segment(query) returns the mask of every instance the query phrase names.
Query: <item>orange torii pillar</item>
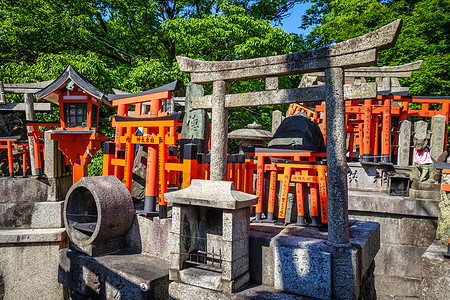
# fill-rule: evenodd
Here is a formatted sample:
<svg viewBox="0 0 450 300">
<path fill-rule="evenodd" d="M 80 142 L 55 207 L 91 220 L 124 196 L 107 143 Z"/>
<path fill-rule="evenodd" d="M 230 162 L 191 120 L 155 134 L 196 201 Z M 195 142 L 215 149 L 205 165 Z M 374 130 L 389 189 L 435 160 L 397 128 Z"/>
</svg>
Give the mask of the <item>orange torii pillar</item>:
<svg viewBox="0 0 450 300">
<path fill-rule="evenodd" d="M 0 137 L 0 149 L 6 149 L 7 151 L 8 163 L 9 177 L 14 177 L 14 171 L 13 156 L 13 152 L 12 154 L 13 147 L 12 142 L 16 142 L 20 137 L 21 136 L 13 136 L 11 137 Z M 5 144 L 1 145 L 3 144 L 1 143 L 7 143 Z"/>
<path fill-rule="evenodd" d="M 383 107 L 382 128 L 382 163 L 390 163 L 391 161 L 391 100 L 388 98 L 383 98 L 385 97 L 379 95 L 377 97 L 382 99 L 383 103 Z"/>
</svg>

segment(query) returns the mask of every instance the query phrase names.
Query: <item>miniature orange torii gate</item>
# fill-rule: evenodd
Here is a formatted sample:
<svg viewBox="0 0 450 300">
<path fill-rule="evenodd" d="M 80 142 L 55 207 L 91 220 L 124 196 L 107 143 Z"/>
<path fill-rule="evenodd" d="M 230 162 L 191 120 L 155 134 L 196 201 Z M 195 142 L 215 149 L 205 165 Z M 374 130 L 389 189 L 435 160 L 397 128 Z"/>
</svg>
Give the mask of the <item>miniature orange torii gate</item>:
<svg viewBox="0 0 450 300">
<path fill-rule="evenodd" d="M 167 115 L 167 113 L 162 111 L 162 101 L 165 100 L 170 99 L 174 90 L 178 89 L 179 81 L 175 81 L 168 84 L 154 89 L 138 93 L 128 94 L 130 93 L 117 94 L 108 94 L 108 100 L 112 102 L 112 106 L 118 108 L 117 116 L 129 116 L 129 105 L 135 105 L 134 116 L 138 117 L 142 115 L 142 104 L 150 102 L 150 108 L 149 113 L 142 116 L 146 118 L 151 117 L 161 117 Z M 115 135 L 116 157 L 120 155 L 119 153 L 124 150 L 124 145 L 120 143 L 120 136 L 124 136 L 124 129 L 117 125 Z M 123 178 L 123 165 L 116 165 L 115 167 L 114 174 L 118 179 Z M 150 146 L 148 156 L 155 158 L 156 152 L 152 150 Z M 144 132 L 144 134 L 150 134 L 150 132 Z M 153 166 L 154 169 L 157 166 Z"/>
<path fill-rule="evenodd" d="M 256 206 L 256 218 L 255 222 L 262 222 L 261 213 L 262 215 L 263 207 L 264 173 L 266 162 L 265 162 L 269 157 L 274 158 L 285 158 L 296 161 L 306 160 L 309 161 L 314 161 L 321 158 L 326 157 L 326 153 L 316 153 L 308 151 L 267 148 L 263 148 L 243 147 L 243 150 L 246 156 L 251 157 L 255 157 L 257 160 L 256 189 L 256 193 L 259 197 L 258 202 Z M 273 214 L 274 212 L 272 208 L 268 213 L 272 213 L 272 219 L 269 215 L 267 221 L 271 222 L 273 219 Z M 273 179 L 272 182 L 272 189 L 273 187 Z"/>
<path fill-rule="evenodd" d="M 112 101 L 112 105 L 118 108 L 118 116 L 128 116 L 129 105 L 135 105 L 135 118 L 153 118 L 167 116 L 168 113 L 162 111 L 162 101 L 171 98 L 174 90 L 178 89 L 179 81 L 175 81 L 166 85 L 150 90 L 138 93 L 131 94 L 125 93 L 117 95 L 113 94 L 108 95 L 109 101 Z M 154 145 L 149 145 L 147 156 L 147 181 L 152 183 L 147 185 L 149 190 L 146 190 L 144 212 L 147 213 L 154 213 L 153 207 L 156 199 L 156 178 L 149 178 L 155 175 L 149 170 L 157 170 L 158 148 Z M 120 126 L 120 123 L 116 128 L 115 136 L 116 158 L 111 163 L 115 165 L 114 174 L 119 179 L 123 178 L 127 180 L 127 187 L 131 188 L 131 177 L 127 178 L 130 174 L 124 174 L 124 165 L 117 159 L 125 149 L 125 145 L 121 141 L 121 137 L 125 135 L 125 130 L 131 130 Z M 156 135 L 160 134 L 157 127 L 152 128 L 139 125 L 137 127 L 145 127 L 144 131 L 144 135 Z M 150 109 L 149 114 L 142 115 L 142 104 L 150 102 Z M 170 128 L 172 138 L 176 135 L 175 125 Z M 166 217 L 166 212 L 160 210 L 160 217 Z M 165 209 L 167 205 L 161 205 L 161 209 Z M 150 185 L 155 185 L 154 187 L 150 187 Z"/>
<path fill-rule="evenodd" d="M 109 152 L 104 160 L 103 172 L 103 176 L 117 174 L 111 166 L 122 166 L 124 169 L 123 174 L 123 182 L 127 188 L 131 191 L 132 177 L 132 170 L 134 158 L 134 144 L 148 145 L 147 168 L 146 176 L 145 193 L 146 201 L 144 211 L 145 214 L 154 213 L 154 202 L 159 194 L 160 217 L 167 217 L 167 206 L 163 196 L 167 189 L 166 175 L 167 153 L 167 146 L 176 144 L 175 128 L 181 125 L 180 118 L 182 114 L 179 113 L 174 115 L 154 118 L 144 118 L 145 115 L 138 117 L 129 117 L 115 116 L 113 126 L 122 129 L 123 135 L 118 136 L 118 142 L 124 145 L 124 158 L 111 158 Z M 137 127 L 144 127 L 144 135 L 140 136 L 134 132 Z M 157 182 L 159 182 L 159 193 L 158 188 Z"/>
<path fill-rule="evenodd" d="M 322 161 L 294 161 L 277 159 L 271 158 L 271 164 L 265 165 L 265 170 L 270 171 L 270 177 L 268 203 L 268 216 L 266 221 L 272 222 L 275 204 L 276 181 L 281 181 L 281 195 L 278 216 L 278 224 L 284 225 L 285 220 L 290 182 L 295 182 L 297 205 L 297 213 L 298 217 L 296 226 L 305 226 L 305 204 L 303 194 L 303 183 L 310 183 L 311 209 L 310 214 L 312 222 L 310 226 L 320 226 L 328 223 L 327 202 L 326 179 L 326 162 Z M 283 172 L 277 175 L 277 171 Z M 320 206 L 320 218 L 319 215 L 319 207 Z M 319 193 L 320 205 L 318 200 Z"/>
</svg>

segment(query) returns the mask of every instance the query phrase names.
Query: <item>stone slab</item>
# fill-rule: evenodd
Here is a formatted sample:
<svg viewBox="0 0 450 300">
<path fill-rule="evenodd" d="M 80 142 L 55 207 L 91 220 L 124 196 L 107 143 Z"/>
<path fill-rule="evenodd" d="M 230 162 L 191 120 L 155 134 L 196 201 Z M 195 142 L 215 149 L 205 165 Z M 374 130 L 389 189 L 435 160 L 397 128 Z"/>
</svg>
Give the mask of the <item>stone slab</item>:
<svg viewBox="0 0 450 300">
<path fill-rule="evenodd" d="M 41 243 L 56 242 L 60 242 L 64 237 L 65 228 L 53 228 L 51 229 L 18 229 L 4 230 L 0 230 L 0 248 L 4 244 L 10 244 L 33 243 Z"/>
<path fill-rule="evenodd" d="M 398 196 L 394 197 L 383 193 L 375 193 L 377 192 L 368 193 L 357 191 L 349 191 L 348 195 L 349 211 L 359 211 L 405 215 L 411 215 L 429 217 L 438 217 L 439 213 L 438 200 L 411 199 L 412 198 Z"/>
<path fill-rule="evenodd" d="M 107 255 L 95 258 L 90 257 L 67 249 L 61 249 L 59 257 L 60 261 L 58 276 L 58 282 L 82 294 L 99 299 L 167 299 L 167 294 L 169 282 L 168 276 L 169 266 L 165 261 L 155 258 L 140 254 L 125 254 Z"/>
<path fill-rule="evenodd" d="M 44 177 L 34 178 L 36 177 L 28 178 L 0 178 L 0 193 L 3 197 L 0 197 L 0 203 L 11 203 L 32 202 L 55 201 L 63 201 L 68 190 L 72 184 L 72 176 L 65 176 L 67 177 L 55 178 L 48 178 Z"/>
<path fill-rule="evenodd" d="M 257 195 L 248 194 L 235 190 L 232 182 L 226 181 L 200 180 L 193 179 L 188 188 L 173 192 L 165 193 L 165 199 L 169 204 L 174 203 L 179 204 L 227 209 L 233 210 L 251 206 L 257 203 L 258 199 Z"/>
<path fill-rule="evenodd" d="M 14 203 L 0 203 L 0 229 L 29 228 L 33 229 L 52 228 L 59 228 L 64 226 L 62 217 L 63 201 L 56 202 L 36 202 Z"/>
<path fill-rule="evenodd" d="M 331 270 L 332 264 L 331 257 L 331 253 L 297 248 L 279 246 L 275 251 L 275 268 L 274 273 L 275 289 L 307 296 L 313 296 L 322 299 L 327 299 L 331 298 L 332 288 L 332 274 Z"/>
<path fill-rule="evenodd" d="M 443 256 L 442 254 L 447 252 L 447 245 L 437 244 L 439 243 L 433 243 L 422 256 L 422 270 L 421 299 L 433 300 L 450 299 L 450 259 Z"/>
</svg>

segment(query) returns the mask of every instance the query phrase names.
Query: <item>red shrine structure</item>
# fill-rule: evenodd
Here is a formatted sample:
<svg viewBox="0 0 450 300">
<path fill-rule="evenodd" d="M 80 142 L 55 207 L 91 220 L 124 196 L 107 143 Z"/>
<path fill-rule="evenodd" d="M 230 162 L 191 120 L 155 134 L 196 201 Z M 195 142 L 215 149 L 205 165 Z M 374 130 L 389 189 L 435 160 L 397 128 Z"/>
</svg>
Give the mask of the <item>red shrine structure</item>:
<svg viewBox="0 0 450 300">
<path fill-rule="evenodd" d="M 58 105 L 60 109 L 60 127 L 50 133 L 50 139 L 59 141 L 59 149 L 69 158 L 73 168 L 73 183 L 87 175 L 87 167 L 92 157 L 100 148 L 100 143 L 108 138 L 97 130 L 99 115 L 99 106 L 101 102 L 110 105 L 103 93 L 99 91 L 86 79 L 79 74 L 69 65 L 62 74 L 49 85 L 36 94 L 37 99 L 44 99 Z"/>
</svg>

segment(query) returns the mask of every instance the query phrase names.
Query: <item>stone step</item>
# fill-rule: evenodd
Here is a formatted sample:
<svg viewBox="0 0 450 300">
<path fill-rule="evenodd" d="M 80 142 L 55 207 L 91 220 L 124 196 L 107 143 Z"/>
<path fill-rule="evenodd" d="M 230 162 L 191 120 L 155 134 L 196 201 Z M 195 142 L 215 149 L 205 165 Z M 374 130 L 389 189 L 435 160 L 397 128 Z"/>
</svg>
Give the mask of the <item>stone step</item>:
<svg viewBox="0 0 450 300">
<path fill-rule="evenodd" d="M 0 203 L 0 229 L 33 229 L 56 228 L 64 227 L 62 215 L 64 201 L 59 201 L 57 202 L 36 202 L 14 203 Z"/>
<path fill-rule="evenodd" d="M 94 258 L 81 253 L 64 248 L 60 252 L 60 262 L 58 278 L 58 282 L 69 288 L 73 293 L 77 293 L 97 299 L 168 299 L 169 275 L 169 263 L 159 259 L 140 254 L 128 254 L 124 253 L 120 254 L 108 255 Z"/>
</svg>

